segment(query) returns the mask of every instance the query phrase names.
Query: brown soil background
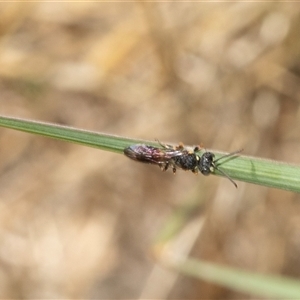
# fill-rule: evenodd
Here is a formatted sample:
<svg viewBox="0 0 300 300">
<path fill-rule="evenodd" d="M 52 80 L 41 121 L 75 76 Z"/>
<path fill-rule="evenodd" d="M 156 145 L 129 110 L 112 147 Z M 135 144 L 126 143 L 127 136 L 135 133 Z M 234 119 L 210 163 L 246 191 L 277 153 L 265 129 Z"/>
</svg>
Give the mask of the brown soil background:
<svg viewBox="0 0 300 300">
<path fill-rule="evenodd" d="M 244 148 L 245 154 L 300 164 L 300 80 L 300 40 L 299 36 L 300 6 L 296 3 L 246 3 L 240 2 L 218 3 L 145 3 L 141 2 L 101 3 L 86 2 L 78 3 L 23 3 L 0 3 L 0 114 L 50 122 L 129 137 L 175 143 L 182 142 L 188 145 L 202 144 L 207 148 L 228 151 Z M 179 171 L 175 176 L 170 172 L 162 173 L 157 167 L 134 163 L 124 156 L 2 128 L 0 132 L 0 298 L 16 298 L 163 299 L 251 299 L 256 297 L 231 291 L 208 283 L 167 272 L 152 256 L 153 241 L 172 214 L 186 204 L 198 203 L 184 225 L 184 244 L 190 243 L 189 256 L 261 273 L 300 276 L 300 201 L 299 194 L 238 182 L 238 190 L 226 179 L 213 176 L 205 177 Z M 195 230 L 201 220 L 202 226 Z"/>
</svg>

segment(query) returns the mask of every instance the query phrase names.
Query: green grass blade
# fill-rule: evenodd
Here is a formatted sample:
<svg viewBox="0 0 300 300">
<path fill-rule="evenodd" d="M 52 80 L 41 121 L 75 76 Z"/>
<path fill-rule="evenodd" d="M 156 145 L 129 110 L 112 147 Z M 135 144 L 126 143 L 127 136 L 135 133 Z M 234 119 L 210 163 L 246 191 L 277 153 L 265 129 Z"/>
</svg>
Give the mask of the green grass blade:
<svg viewBox="0 0 300 300">
<path fill-rule="evenodd" d="M 215 264 L 194 259 L 188 259 L 181 263 L 171 263 L 171 267 L 174 268 L 184 274 L 227 287 L 241 292 L 259 296 L 274 298 L 289 299 L 300 299 L 300 281 L 294 279 L 272 275 L 266 275 L 248 272 L 233 268 L 222 266 Z"/>
<path fill-rule="evenodd" d="M 114 135 L 109 135 L 91 131 L 83 130 L 65 126 L 55 124 L 47 123 L 15 118 L 0 116 L 0 126 L 8 128 L 44 136 L 58 139 L 83 145 L 98 148 L 104 150 L 112 151 L 122 153 L 124 148 L 137 143 L 145 143 L 145 140 L 139 140 L 126 138 Z M 153 141 L 146 142 L 149 144 L 158 145 Z"/>
<path fill-rule="evenodd" d="M 232 178 L 238 180 L 276 188 L 284 189 L 296 192 L 300 192 L 300 167 L 291 165 L 284 163 L 239 155 L 235 157 L 229 157 L 218 162 L 219 168 Z M 122 153 L 124 148 L 137 143 L 145 143 L 149 145 L 159 146 L 157 142 L 153 141 L 149 141 L 132 139 L 89 131 L 54 124 L 38 122 L 16 118 L 0 116 L 0 126 L 49 137 L 110 151 Z M 216 169 L 212 174 L 221 175 Z M 215 158 L 220 157 L 220 152 Z"/>
</svg>

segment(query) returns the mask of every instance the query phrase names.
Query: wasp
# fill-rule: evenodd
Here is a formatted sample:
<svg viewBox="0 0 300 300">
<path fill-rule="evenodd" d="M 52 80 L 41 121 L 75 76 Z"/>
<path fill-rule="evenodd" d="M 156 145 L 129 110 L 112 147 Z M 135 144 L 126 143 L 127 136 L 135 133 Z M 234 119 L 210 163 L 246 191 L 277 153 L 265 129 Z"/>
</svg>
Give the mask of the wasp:
<svg viewBox="0 0 300 300">
<path fill-rule="evenodd" d="M 200 171 L 203 175 L 207 176 L 214 172 L 215 168 L 217 170 L 231 181 L 237 189 L 237 185 L 232 178 L 219 168 L 219 164 L 217 162 L 227 157 L 233 156 L 244 150 L 242 149 L 238 150 L 215 159 L 215 154 L 207 151 L 200 156 L 197 152 L 202 148 L 196 146 L 193 151 L 190 151 L 181 144 L 177 146 L 166 145 L 159 142 L 162 148 L 141 144 L 132 145 L 124 149 L 124 154 L 128 157 L 136 161 L 146 163 L 157 165 L 161 168 L 162 171 L 167 171 L 170 166 L 175 174 L 178 167 L 183 170 L 189 170 L 196 174 Z"/>
<path fill-rule="evenodd" d="M 177 168 L 185 170 L 190 170 L 194 173 L 198 173 L 198 164 L 200 159 L 195 152 L 199 150 L 199 147 L 195 147 L 194 151 L 192 152 L 187 149 L 181 144 L 174 147 L 170 145 L 167 145 L 159 143 L 162 148 L 141 144 L 132 145 L 124 149 L 124 154 L 128 157 L 136 161 L 146 163 L 158 165 L 162 171 L 166 171 L 170 166 L 172 169 L 175 175 Z"/>
</svg>

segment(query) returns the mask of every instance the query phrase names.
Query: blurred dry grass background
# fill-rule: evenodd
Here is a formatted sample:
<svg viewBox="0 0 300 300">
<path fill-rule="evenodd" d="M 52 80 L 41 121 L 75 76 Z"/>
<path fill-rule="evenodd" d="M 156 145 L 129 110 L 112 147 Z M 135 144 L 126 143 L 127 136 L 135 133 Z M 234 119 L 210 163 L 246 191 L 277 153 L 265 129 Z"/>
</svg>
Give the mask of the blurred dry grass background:
<svg viewBox="0 0 300 300">
<path fill-rule="evenodd" d="M 57 3 L 38 2 L 34 3 L 0 3 L 0 114 L 59 123 L 81 128 L 138 138 L 184 143 L 188 145 L 202 144 L 208 148 L 231 151 L 244 147 L 246 154 L 300 163 L 300 109 L 300 63 L 300 6 L 295 3 L 167 3 L 91 3 Z M 253 298 L 226 289 L 166 272 L 157 265 L 151 254 L 152 242 L 170 215 L 186 203 L 198 203 L 185 227 L 185 244 L 190 243 L 192 256 L 253 271 L 300 277 L 300 200 L 297 194 L 240 183 L 237 191 L 228 180 L 179 172 L 174 177 L 171 172 L 163 173 L 156 167 L 134 163 L 123 156 L 0 128 L 0 298 L 167 298 L 198 299 Z"/>
</svg>

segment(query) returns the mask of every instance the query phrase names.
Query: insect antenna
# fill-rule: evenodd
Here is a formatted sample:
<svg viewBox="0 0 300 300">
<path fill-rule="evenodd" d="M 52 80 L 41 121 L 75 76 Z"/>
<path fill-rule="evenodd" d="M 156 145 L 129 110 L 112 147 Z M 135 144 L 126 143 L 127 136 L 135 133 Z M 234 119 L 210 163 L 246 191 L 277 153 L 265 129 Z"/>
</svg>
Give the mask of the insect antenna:
<svg viewBox="0 0 300 300">
<path fill-rule="evenodd" d="M 244 150 L 243 148 L 238 150 L 224 155 L 215 160 L 214 159 L 214 163 L 215 163 L 220 160 L 227 157 L 233 156 L 243 151 Z"/>
<path fill-rule="evenodd" d="M 237 188 L 238 187 L 234 180 L 227 174 L 216 166 L 215 164 L 214 167 L 216 169 L 223 175 L 232 182 L 235 187 Z"/>
<path fill-rule="evenodd" d="M 217 159 L 213 161 L 213 167 L 217 170 L 223 175 L 231 181 L 236 188 L 237 188 L 237 184 L 235 182 L 231 177 L 219 168 L 218 169 L 217 161 L 218 161 L 227 157 L 229 157 L 237 154 L 243 151 L 243 149 L 239 149 L 239 150 L 232 152 L 222 156 Z"/>
</svg>

